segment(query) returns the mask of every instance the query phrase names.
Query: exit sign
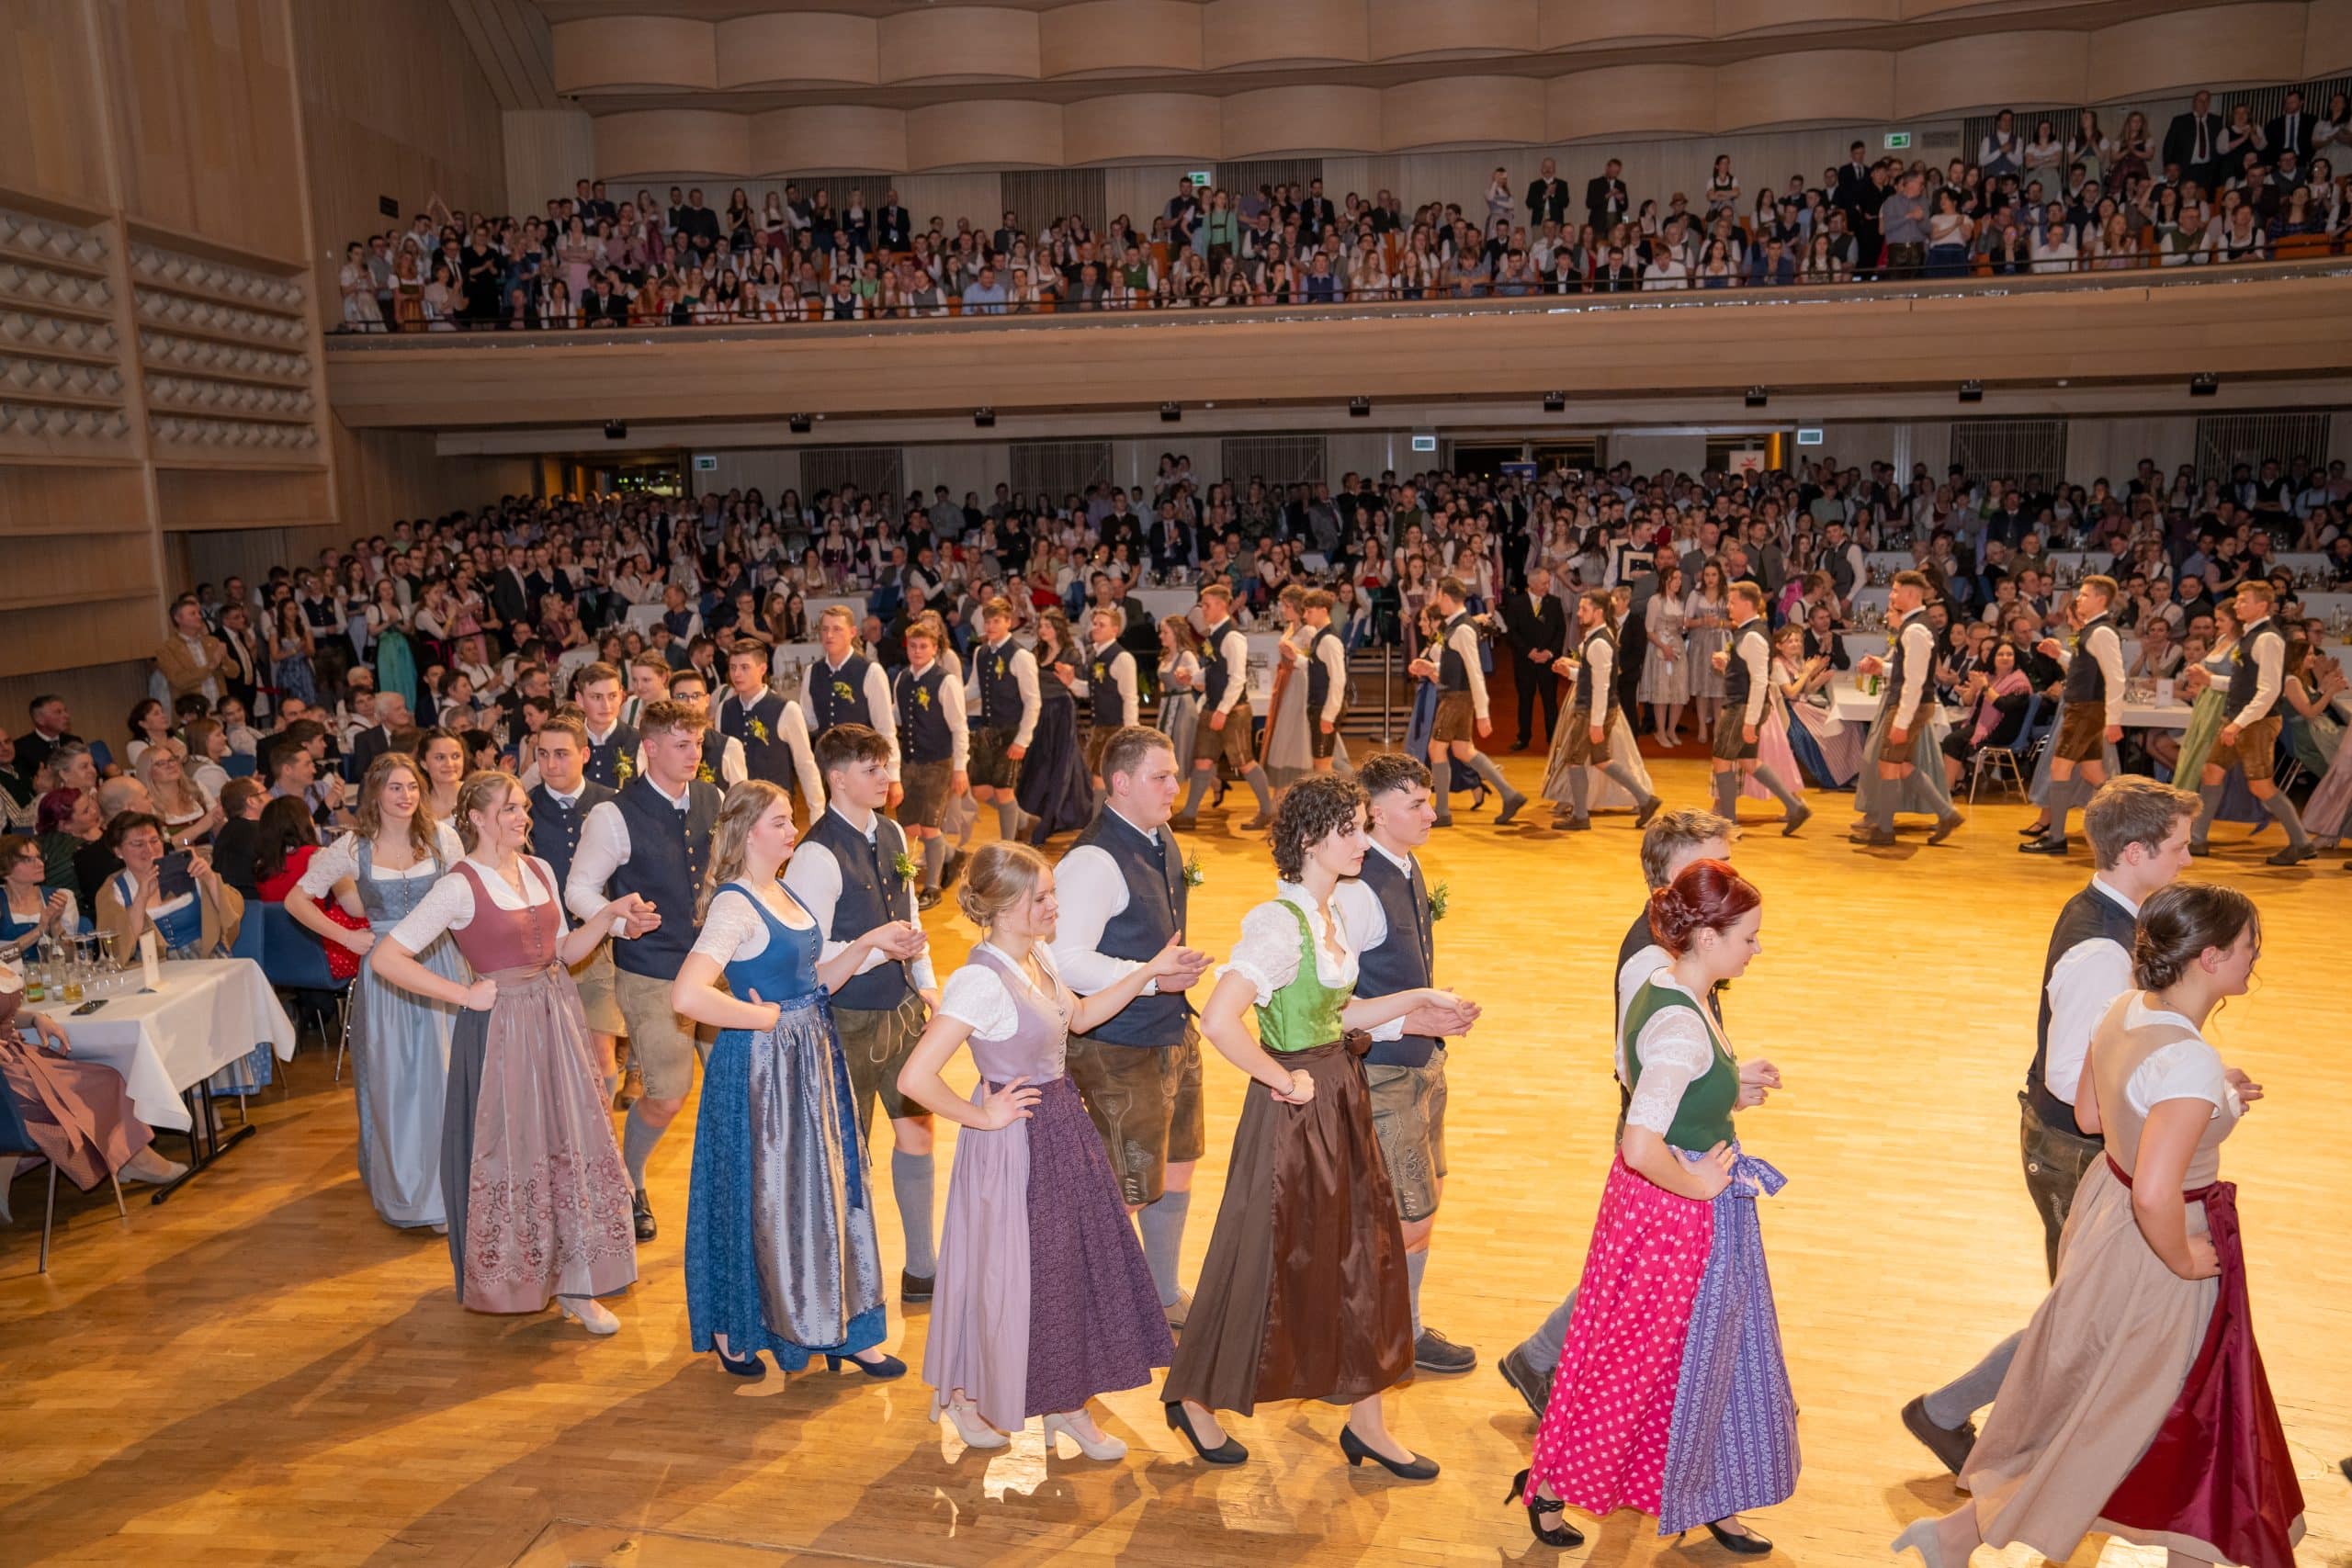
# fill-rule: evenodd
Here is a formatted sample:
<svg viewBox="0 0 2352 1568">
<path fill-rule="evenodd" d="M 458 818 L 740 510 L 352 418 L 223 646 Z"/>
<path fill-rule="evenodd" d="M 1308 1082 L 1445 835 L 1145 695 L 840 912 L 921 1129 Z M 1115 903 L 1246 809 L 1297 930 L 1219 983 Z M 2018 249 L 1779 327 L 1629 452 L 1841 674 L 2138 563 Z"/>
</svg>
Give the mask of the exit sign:
<svg viewBox="0 0 2352 1568">
<path fill-rule="evenodd" d="M 1433 434 L 1413 434 L 1410 439 L 1410 449 L 1417 453 L 1435 453 L 1438 449 L 1438 438 Z"/>
<path fill-rule="evenodd" d="M 694 457 L 694 468 L 696 472 L 717 472 L 718 466 L 717 455 L 698 454 Z"/>
<path fill-rule="evenodd" d="M 1196 188 L 1204 189 L 1210 188 L 1214 184 L 1212 170 L 1195 170 L 1191 172 L 1189 178 L 1191 182 Z"/>
<path fill-rule="evenodd" d="M 1909 150 L 1912 146 L 1912 133 L 1905 131 L 1891 131 L 1884 134 L 1883 141 L 1884 150 L 1896 151 Z"/>
</svg>

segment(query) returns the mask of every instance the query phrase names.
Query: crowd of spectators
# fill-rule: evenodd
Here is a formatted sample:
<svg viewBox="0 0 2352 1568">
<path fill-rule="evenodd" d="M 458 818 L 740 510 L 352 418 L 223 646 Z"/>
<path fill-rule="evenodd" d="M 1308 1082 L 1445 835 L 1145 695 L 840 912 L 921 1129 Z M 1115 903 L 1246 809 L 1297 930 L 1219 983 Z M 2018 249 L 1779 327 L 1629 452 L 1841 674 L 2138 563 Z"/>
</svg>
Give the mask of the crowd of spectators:
<svg viewBox="0 0 2352 1568">
<path fill-rule="evenodd" d="M 756 202 L 740 186 L 716 209 L 700 186 L 641 187 L 624 200 L 593 179 L 531 217 L 450 211 L 436 199 L 401 229 L 350 242 L 339 276 L 344 331 L 441 331 L 914 318 L 1047 310 L 1307 304 L 1816 284 L 1878 278 L 2016 275 L 2289 258 L 2341 250 L 2352 209 L 2352 112 L 2341 92 L 2316 116 L 2290 91 L 2280 116 L 2258 124 L 2242 103 L 2224 119 L 2202 93 L 2158 135 L 2141 110 L 2021 119 L 2004 110 L 1973 152 L 1937 167 L 1851 147 L 1842 165 L 1750 185 L 1724 154 L 1701 191 L 1634 200 L 1613 157 L 1577 187 L 1546 156 L 1521 192 L 1498 165 L 1479 201 L 1404 207 L 1391 190 L 1333 200 L 1318 179 L 1235 192 L 1181 182 L 1162 210 L 1142 223 L 1123 213 L 1098 231 L 1075 215 L 1025 231 L 1016 216 L 916 220 L 893 188 L 852 185 L 837 207 L 831 187 L 790 183 Z"/>
</svg>

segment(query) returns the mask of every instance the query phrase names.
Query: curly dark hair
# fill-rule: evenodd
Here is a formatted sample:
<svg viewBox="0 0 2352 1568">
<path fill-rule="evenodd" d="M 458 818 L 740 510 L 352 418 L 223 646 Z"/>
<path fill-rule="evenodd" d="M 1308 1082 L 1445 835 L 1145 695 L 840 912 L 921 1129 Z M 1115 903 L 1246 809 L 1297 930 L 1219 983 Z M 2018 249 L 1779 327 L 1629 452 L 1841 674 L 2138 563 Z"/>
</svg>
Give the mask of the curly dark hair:
<svg viewBox="0 0 2352 1568">
<path fill-rule="evenodd" d="M 1299 881 L 1308 850 L 1335 832 L 1358 823 L 1366 806 L 1366 794 L 1354 780 L 1331 774 L 1315 775 L 1290 787 L 1278 806 L 1270 840 L 1278 874 L 1284 881 Z"/>
</svg>

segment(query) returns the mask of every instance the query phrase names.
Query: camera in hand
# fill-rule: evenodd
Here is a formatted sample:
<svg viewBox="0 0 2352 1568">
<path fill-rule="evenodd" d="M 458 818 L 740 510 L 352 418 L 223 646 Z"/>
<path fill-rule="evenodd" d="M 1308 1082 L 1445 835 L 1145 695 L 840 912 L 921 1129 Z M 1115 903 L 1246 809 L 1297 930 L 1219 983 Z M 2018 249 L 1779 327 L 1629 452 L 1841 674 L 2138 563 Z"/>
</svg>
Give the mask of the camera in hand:
<svg viewBox="0 0 2352 1568">
<path fill-rule="evenodd" d="M 190 853 L 183 850 L 166 853 L 158 864 L 157 876 L 158 896 L 166 901 L 194 893 L 194 882 L 190 870 Z"/>
</svg>

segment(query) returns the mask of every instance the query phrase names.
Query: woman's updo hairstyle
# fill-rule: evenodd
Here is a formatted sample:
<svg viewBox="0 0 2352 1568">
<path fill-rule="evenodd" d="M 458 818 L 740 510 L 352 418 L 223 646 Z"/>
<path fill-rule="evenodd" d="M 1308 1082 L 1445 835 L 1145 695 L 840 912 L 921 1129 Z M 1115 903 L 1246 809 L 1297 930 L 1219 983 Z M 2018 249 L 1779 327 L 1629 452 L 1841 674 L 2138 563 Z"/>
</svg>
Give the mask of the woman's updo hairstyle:
<svg viewBox="0 0 2352 1568">
<path fill-rule="evenodd" d="M 2134 942 L 2133 964 L 2135 981 L 2143 990 L 2161 990 L 2177 983 L 2205 951 L 2232 948 L 2242 932 L 2252 927 L 2257 946 L 2260 939 L 2258 911 L 2251 899 L 2234 888 L 2211 884 L 2175 883 L 2151 895 L 2142 907 Z"/>
<path fill-rule="evenodd" d="M 522 792 L 518 778 L 499 770 L 484 770 L 469 774 L 459 785 L 454 811 L 454 825 L 463 848 L 469 853 L 481 846 L 481 831 L 473 818 L 479 813 L 491 813 L 502 807 L 508 794 Z M 426 816 L 426 807 L 421 801 L 418 815 Z"/>
<path fill-rule="evenodd" d="M 1279 878 L 1292 883 L 1301 880 L 1307 852 L 1335 832 L 1342 831 L 1358 822 L 1366 806 L 1366 795 L 1354 780 L 1329 773 L 1313 775 L 1287 789 L 1276 809 L 1270 841 Z"/>
<path fill-rule="evenodd" d="M 1679 958 L 1689 952 L 1698 932 L 1704 930 L 1724 931 L 1760 905 L 1760 892 L 1724 861 L 1702 858 L 1685 866 L 1669 883 L 1650 895 L 1648 919 L 1653 936 L 1670 956 Z"/>
<path fill-rule="evenodd" d="M 1038 850 L 1019 841 L 993 840 L 978 849 L 955 892 L 961 913 L 986 932 L 1012 907 L 1033 894 L 1049 865 Z"/>
</svg>

